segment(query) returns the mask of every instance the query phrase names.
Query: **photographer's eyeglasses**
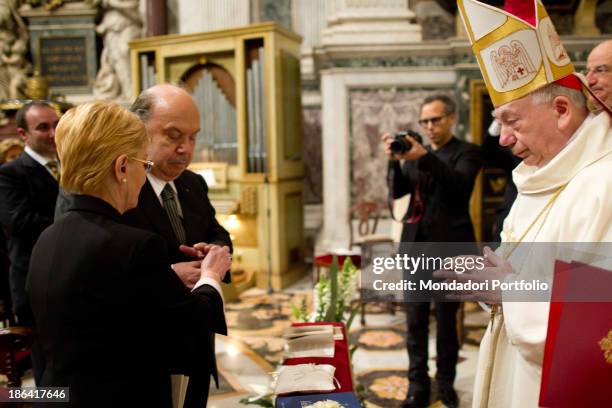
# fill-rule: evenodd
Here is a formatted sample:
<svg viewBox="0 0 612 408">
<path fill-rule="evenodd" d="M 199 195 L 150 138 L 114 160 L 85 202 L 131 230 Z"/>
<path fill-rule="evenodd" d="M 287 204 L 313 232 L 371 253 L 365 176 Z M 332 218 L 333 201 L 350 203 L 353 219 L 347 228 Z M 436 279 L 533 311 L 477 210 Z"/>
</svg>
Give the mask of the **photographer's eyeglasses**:
<svg viewBox="0 0 612 408">
<path fill-rule="evenodd" d="M 450 115 L 444 115 L 442 116 L 434 117 L 425 119 L 421 119 L 417 122 L 420 126 L 425 127 L 430 123 L 435 126 L 439 124 L 441 120 Z"/>
<path fill-rule="evenodd" d="M 611 68 L 605 64 L 601 64 L 596 66 L 592 68 L 588 68 L 582 71 L 582 73 L 586 76 L 587 76 L 592 73 L 596 76 L 602 75 L 610 72 Z"/>
<path fill-rule="evenodd" d="M 145 170 L 145 171 L 147 174 L 151 172 L 155 164 L 152 161 L 140 159 L 139 158 L 131 157 L 128 156 L 129 159 L 142 163 L 143 163 Z"/>
</svg>

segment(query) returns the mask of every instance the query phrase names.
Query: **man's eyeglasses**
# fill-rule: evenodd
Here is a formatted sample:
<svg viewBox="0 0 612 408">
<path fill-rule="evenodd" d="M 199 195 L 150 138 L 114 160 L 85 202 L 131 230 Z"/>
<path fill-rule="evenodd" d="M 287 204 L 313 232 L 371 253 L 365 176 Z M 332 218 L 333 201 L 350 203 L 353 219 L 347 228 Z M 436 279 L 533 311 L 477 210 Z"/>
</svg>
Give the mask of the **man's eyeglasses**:
<svg viewBox="0 0 612 408">
<path fill-rule="evenodd" d="M 139 162 L 144 164 L 145 171 L 146 173 L 150 173 L 155 165 L 154 162 L 133 157 L 129 157 L 129 159 Z"/>
<path fill-rule="evenodd" d="M 430 122 L 433 126 L 438 125 L 441 121 L 443 119 L 449 115 L 444 115 L 442 116 L 441 116 L 418 120 L 418 124 L 423 127 L 426 127 Z"/>
<path fill-rule="evenodd" d="M 582 73 L 586 76 L 587 76 L 592 73 L 593 74 L 597 76 L 605 74 L 611 72 L 611 68 L 607 65 L 603 64 L 602 65 L 598 65 L 592 68 L 588 68 L 582 71 Z"/>
</svg>

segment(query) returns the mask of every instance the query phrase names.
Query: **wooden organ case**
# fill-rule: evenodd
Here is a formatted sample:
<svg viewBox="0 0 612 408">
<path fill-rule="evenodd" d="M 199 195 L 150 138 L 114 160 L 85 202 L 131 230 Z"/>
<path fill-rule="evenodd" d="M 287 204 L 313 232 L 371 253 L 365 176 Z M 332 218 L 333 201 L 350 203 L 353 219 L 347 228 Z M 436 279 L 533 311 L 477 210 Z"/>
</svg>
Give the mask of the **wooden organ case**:
<svg viewBox="0 0 612 408">
<path fill-rule="evenodd" d="M 218 219 L 232 235 L 235 249 L 233 270 L 255 280 L 258 287 L 268 287 L 269 283 L 276 290 L 286 287 L 304 274 L 303 184 L 301 87 L 299 66 L 301 37 L 273 23 L 262 23 L 247 27 L 195 34 L 157 36 L 130 42 L 133 89 L 135 95 L 154 84 L 165 83 L 182 83 L 192 94 L 199 109 L 201 122 L 191 169 L 203 175 L 210 186 L 209 195 L 217 211 Z"/>
</svg>

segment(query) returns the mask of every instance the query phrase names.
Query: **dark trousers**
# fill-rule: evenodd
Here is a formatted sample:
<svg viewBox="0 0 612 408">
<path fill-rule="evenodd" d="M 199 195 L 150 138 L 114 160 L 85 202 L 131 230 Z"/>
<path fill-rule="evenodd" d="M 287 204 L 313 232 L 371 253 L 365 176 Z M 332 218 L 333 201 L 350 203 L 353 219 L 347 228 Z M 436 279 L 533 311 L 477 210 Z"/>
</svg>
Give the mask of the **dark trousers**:
<svg viewBox="0 0 612 408">
<path fill-rule="evenodd" d="M 428 363 L 428 337 L 430 302 L 406 302 L 406 309 L 408 333 L 407 338 L 407 346 L 409 358 L 409 365 L 408 378 L 413 389 L 429 388 Z M 437 326 L 436 344 L 437 356 L 437 368 L 436 379 L 439 384 L 452 385 L 455 379 L 459 345 L 456 327 L 456 316 L 460 302 L 435 302 L 435 306 Z"/>
<path fill-rule="evenodd" d="M 205 408 L 207 405 L 210 383 L 210 374 L 206 375 L 190 376 L 184 404 L 182 408 Z"/>
</svg>

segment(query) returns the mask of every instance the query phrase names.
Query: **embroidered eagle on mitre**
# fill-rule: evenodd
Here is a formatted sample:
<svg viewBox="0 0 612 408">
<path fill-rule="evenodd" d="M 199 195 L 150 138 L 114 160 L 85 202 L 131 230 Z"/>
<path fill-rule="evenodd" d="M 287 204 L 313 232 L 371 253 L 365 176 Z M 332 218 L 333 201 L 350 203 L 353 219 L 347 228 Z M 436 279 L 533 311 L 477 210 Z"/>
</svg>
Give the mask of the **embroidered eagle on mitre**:
<svg viewBox="0 0 612 408">
<path fill-rule="evenodd" d="M 458 0 L 458 8 L 464 23 L 477 60 L 494 105 L 498 106 L 522 97 L 541 87 L 573 74 L 575 70 L 543 5 L 540 0 L 506 0 L 503 10 L 475 0 Z"/>
</svg>

